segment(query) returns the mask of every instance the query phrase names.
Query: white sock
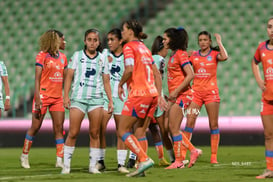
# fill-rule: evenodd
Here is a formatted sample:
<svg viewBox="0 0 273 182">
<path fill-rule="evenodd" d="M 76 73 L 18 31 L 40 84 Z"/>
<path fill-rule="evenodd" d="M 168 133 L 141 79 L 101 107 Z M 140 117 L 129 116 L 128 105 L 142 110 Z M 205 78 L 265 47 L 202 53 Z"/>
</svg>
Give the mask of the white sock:
<svg viewBox="0 0 273 182">
<path fill-rule="evenodd" d="M 104 148 L 105 149 L 101 148 L 100 147 L 100 151 L 99 160 L 104 160 L 105 156 L 106 149 Z"/>
<path fill-rule="evenodd" d="M 136 160 L 137 157 L 136 154 L 135 154 L 131 151 L 130 150 L 129 157 L 131 159 Z"/>
<path fill-rule="evenodd" d="M 175 159 L 175 158 L 173 149 L 169 149 L 168 151 L 167 149 L 167 152 L 169 156 L 169 158 L 171 162 L 176 160 Z"/>
<path fill-rule="evenodd" d="M 127 157 L 127 150 L 123 150 L 119 149 L 117 151 L 117 156 L 118 164 L 119 164 L 123 166 L 125 165 L 125 161 Z"/>
<path fill-rule="evenodd" d="M 25 158 L 28 158 L 28 154 L 26 154 L 22 153 L 21 156 Z"/>
<path fill-rule="evenodd" d="M 56 159 L 57 162 L 60 163 L 61 163 L 63 158 L 57 156 Z"/>
<path fill-rule="evenodd" d="M 64 161 L 64 166 L 68 168 L 70 168 L 72 156 L 74 152 L 75 148 L 73 145 L 73 147 L 64 145 L 64 159 L 63 157 Z"/>
<path fill-rule="evenodd" d="M 89 168 L 94 168 L 96 164 L 97 160 L 98 161 L 100 153 L 100 148 L 94 148 L 90 147 L 89 158 Z"/>
</svg>

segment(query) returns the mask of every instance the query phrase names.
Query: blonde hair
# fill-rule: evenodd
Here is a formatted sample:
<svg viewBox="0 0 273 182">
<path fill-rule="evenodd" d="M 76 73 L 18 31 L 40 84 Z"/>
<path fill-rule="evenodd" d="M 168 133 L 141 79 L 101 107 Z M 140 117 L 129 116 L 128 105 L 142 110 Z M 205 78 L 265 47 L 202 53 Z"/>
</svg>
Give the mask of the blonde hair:
<svg viewBox="0 0 273 182">
<path fill-rule="evenodd" d="M 57 33 L 53 30 L 47 30 L 40 38 L 40 50 L 44 52 L 47 52 L 52 55 L 57 55 L 59 49 L 60 43 L 60 39 Z"/>
</svg>

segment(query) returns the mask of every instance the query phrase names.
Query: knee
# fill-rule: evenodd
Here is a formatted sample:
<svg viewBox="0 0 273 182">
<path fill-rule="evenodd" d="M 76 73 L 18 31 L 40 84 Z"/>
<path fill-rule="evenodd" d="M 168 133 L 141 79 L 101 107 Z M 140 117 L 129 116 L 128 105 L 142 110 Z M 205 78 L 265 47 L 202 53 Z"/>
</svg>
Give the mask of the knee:
<svg viewBox="0 0 273 182">
<path fill-rule="evenodd" d="M 265 140 L 273 140 L 273 132 L 271 131 L 266 131 L 264 132 Z"/>
<path fill-rule="evenodd" d="M 99 137 L 99 130 L 91 130 L 90 133 L 89 133 L 91 138 L 94 139 L 98 139 Z"/>
</svg>

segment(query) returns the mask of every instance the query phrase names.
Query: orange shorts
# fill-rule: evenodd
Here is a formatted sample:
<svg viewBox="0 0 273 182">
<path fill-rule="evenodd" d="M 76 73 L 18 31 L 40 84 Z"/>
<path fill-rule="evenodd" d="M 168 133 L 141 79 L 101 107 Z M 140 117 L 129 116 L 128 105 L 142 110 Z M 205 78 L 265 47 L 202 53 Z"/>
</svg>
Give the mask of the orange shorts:
<svg viewBox="0 0 273 182">
<path fill-rule="evenodd" d="M 175 103 L 179 105 L 181 108 L 186 109 L 187 109 L 187 108 L 190 104 L 192 101 L 192 95 L 185 95 L 181 94 L 183 95 L 179 95 L 176 100 Z M 169 100 L 170 102 L 174 103 L 173 101 Z"/>
<path fill-rule="evenodd" d="M 150 124 L 156 124 L 157 122 L 155 118 L 153 116 L 150 121 Z"/>
<path fill-rule="evenodd" d="M 153 115 L 157 106 L 157 103 L 158 97 L 131 97 L 133 98 L 128 98 L 124 105 L 122 112 L 122 115 L 132 116 L 140 118 L 145 118 L 146 116 L 153 117 Z"/>
<path fill-rule="evenodd" d="M 263 115 L 273 115 L 273 101 L 267 101 L 263 99 L 261 101 L 261 110 L 260 114 Z"/>
<path fill-rule="evenodd" d="M 46 96 L 42 95 L 44 96 L 41 96 L 42 107 L 41 110 L 41 114 L 46 114 L 47 110 L 48 107 L 49 109 L 49 111 L 56 111 L 65 112 L 65 110 L 63 104 L 63 99 L 62 97 L 56 98 Z M 33 100 L 32 111 L 32 113 L 36 113 L 37 111 L 35 109 L 35 97 Z"/>
<path fill-rule="evenodd" d="M 219 104 L 220 100 L 219 91 L 218 89 L 213 89 L 215 90 L 201 91 L 194 91 L 193 94 L 193 98 L 192 102 L 194 102 L 195 103 L 201 107 L 203 104 L 207 104 L 213 102 L 218 102 Z"/>
</svg>

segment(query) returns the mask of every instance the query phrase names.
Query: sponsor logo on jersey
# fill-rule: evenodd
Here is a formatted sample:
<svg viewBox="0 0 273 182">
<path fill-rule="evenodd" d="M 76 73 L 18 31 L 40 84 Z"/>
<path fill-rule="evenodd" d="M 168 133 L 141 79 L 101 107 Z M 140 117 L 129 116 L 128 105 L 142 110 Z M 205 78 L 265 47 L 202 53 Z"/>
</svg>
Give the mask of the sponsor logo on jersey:
<svg viewBox="0 0 273 182">
<path fill-rule="evenodd" d="M 140 103 L 140 107 L 143 108 L 149 108 L 149 105 L 141 104 Z"/>
<path fill-rule="evenodd" d="M 203 68 L 199 68 L 201 69 L 198 69 L 198 73 L 205 73 L 206 71 L 207 70 Z"/>
<path fill-rule="evenodd" d="M 58 72 L 55 72 L 53 76 L 54 77 L 50 76 L 49 79 L 53 82 L 62 82 L 63 80 L 62 73 Z"/>
</svg>

